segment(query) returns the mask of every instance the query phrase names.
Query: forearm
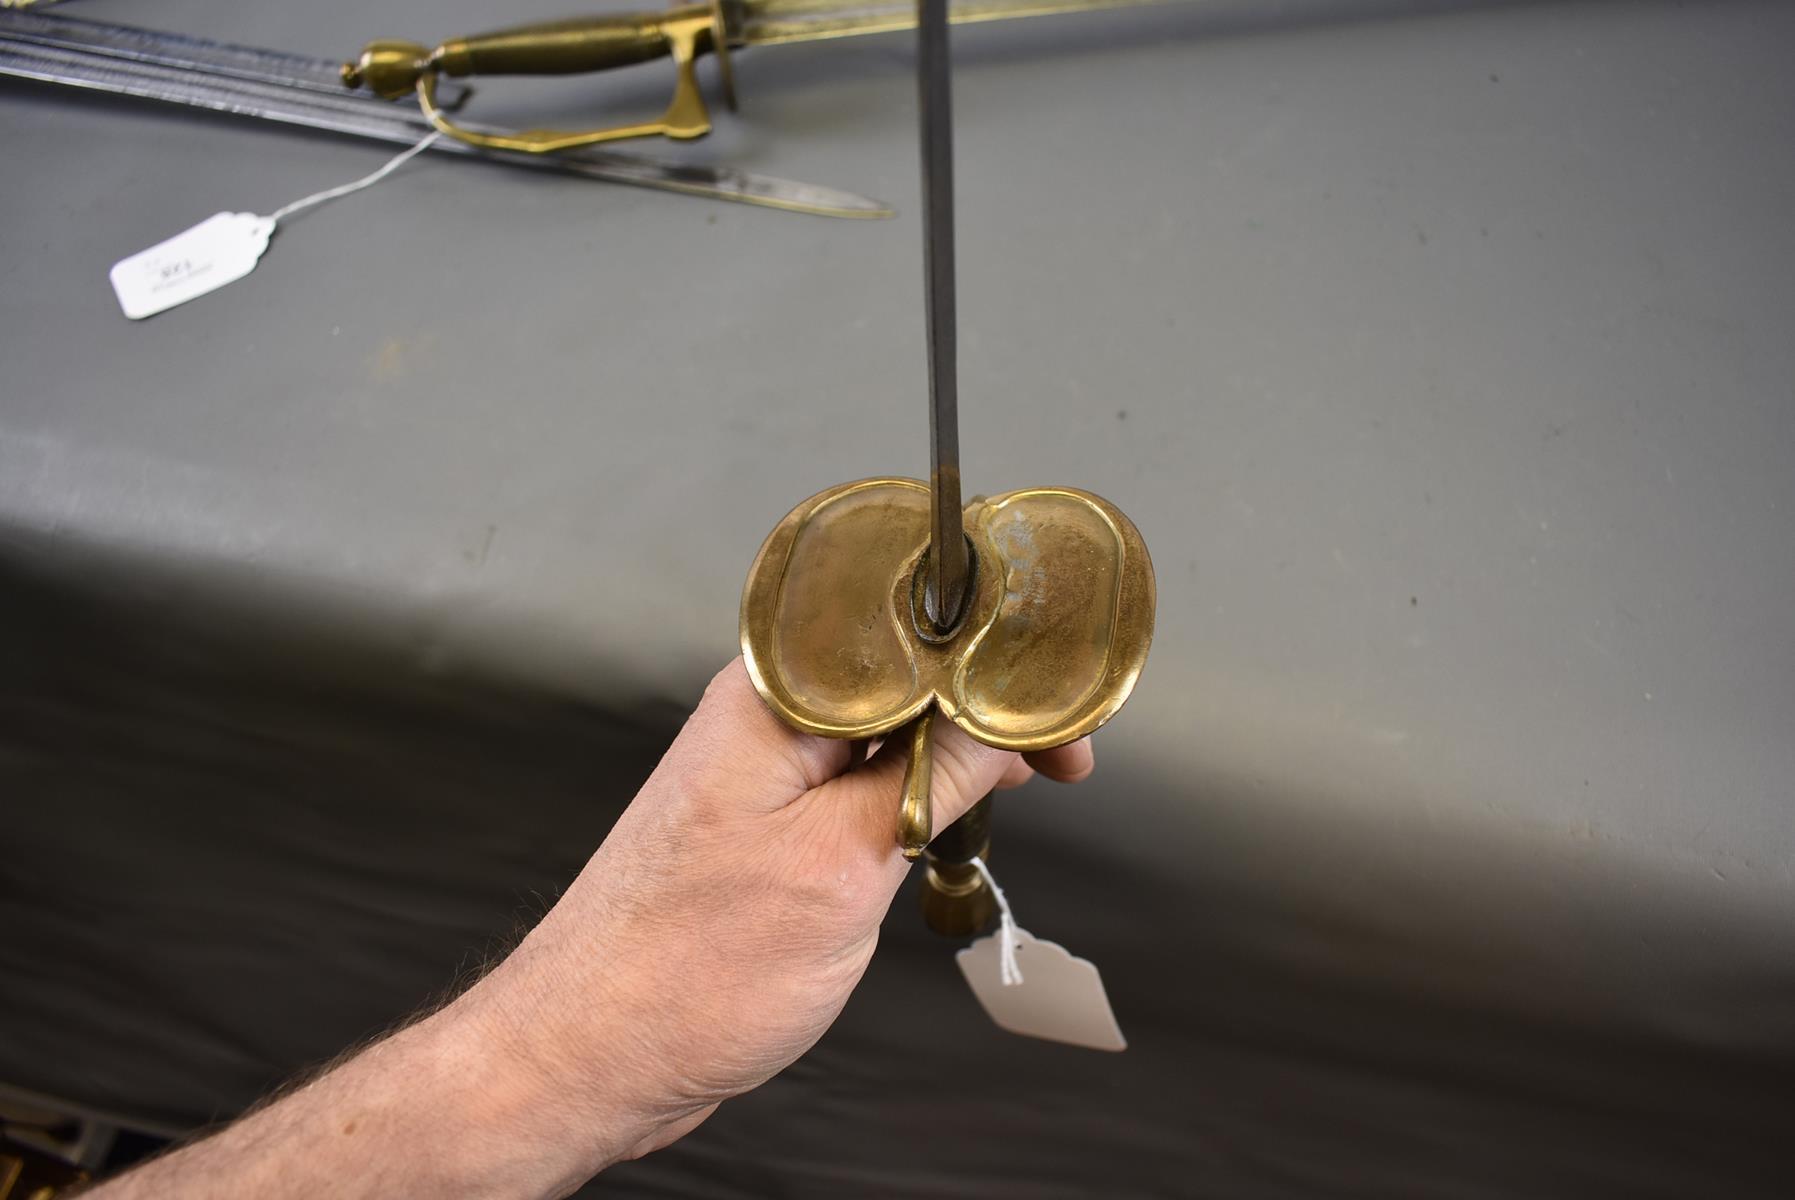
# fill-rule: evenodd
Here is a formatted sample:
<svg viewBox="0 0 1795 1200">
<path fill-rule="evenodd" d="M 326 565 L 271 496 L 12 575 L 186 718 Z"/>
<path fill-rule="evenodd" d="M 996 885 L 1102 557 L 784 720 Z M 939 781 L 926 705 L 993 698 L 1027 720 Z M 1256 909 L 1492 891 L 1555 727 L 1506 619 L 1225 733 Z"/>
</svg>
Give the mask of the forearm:
<svg viewBox="0 0 1795 1200">
<path fill-rule="evenodd" d="M 321 1077 L 204 1140 L 164 1156 L 88 1194 L 104 1200 L 175 1197 L 427 1196 L 531 1198 L 564 1195 L 611 1162 L 627 1156 L 653 1131 L 629 1097 L 617 1096 L 614 1103 L 592 1100 L 589 1089 L 572 1092 L 535 1063 L 514 1052 L 514 1027 L 472 996 L 362 1052 Z"/>
</svg>

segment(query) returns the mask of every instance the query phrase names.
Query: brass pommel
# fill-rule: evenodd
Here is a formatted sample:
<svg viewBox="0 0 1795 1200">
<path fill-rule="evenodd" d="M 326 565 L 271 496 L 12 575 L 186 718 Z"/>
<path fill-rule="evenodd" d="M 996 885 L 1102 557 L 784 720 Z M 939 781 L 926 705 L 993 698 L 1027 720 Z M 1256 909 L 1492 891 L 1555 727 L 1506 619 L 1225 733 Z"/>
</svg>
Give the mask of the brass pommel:
<svg viewBox="0 0 1795 1200">
<path fill-rule="evenodd" d="M 346 87 L 353 89 L 365 86 L 383 99 L 394 100 L 407 96 L 416 89 L 419 79 L 432 68 L 433 50 L 410 41 L 383 39 L 369 43 L 356 60 L 342 64 L 340 75 Z"/>
</svg>

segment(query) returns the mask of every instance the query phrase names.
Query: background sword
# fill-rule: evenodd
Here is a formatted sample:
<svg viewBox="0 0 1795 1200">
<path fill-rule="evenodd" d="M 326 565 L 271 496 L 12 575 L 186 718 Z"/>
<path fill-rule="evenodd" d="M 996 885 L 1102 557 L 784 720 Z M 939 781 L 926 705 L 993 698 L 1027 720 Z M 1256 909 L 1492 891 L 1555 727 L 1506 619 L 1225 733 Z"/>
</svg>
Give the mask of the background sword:
<svg viewBox="0 0 1795 1200">
<path fill-rule="evenodd" d="M 37 12 L 0 9 L 0 75 L 158 101 L 330 131 L 403 146 L 420 140 L 432 128 L 416 108 L 346 91 L 342 86 L 338 61 Z M 838 189 L 772 177 L 732 168 L 671 164 L 605 150 L 583 149 L 550 156 L 481 149 L 445 138 L 431 145 L 430 151 L 699 196 L 835 217 L 889 217 L 893 211 L 877 200 Z"/>
</svg>

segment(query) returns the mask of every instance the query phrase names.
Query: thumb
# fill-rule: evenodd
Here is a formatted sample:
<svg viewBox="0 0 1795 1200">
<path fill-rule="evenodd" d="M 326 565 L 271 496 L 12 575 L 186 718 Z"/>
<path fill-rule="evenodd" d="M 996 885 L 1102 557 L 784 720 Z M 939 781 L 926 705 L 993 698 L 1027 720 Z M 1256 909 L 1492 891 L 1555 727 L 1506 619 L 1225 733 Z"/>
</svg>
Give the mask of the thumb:
<svg viewBox="0 0 1795 1200">
<path fill-rule="evenodd" d="M 992 789 L 1019 757 L 1016 753 L 985 746 L 939 715 L 933 723 L 932 772 L 930 783 L 933 834 L 938 834 Z M 895 851 L 903 777 L 909 753 L 911 729 L 907 726 L 888 738 L 877 754 L 863 766 L 832 782 L 850 793 L 871 834 L 884 837 Z"/>
</svg>

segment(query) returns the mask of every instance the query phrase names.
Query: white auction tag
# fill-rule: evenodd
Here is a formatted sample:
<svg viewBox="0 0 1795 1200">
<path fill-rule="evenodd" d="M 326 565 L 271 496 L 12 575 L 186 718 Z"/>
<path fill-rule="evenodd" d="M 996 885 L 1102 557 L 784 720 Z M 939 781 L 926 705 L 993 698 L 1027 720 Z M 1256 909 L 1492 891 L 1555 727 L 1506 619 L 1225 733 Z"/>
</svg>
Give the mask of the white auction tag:
<svg viewBox="0 0 1795 1200">
<path fill-rule="evenodd" d="M 125 316 L 135 320 L 159 313 L 240 279 L 252 271 L 266 249 L 276 225 L 276 219 L 251 213 L 220 212 L 186 231 L 115 264 L 110 271 L 111 282 Z"/>
<path fill-rule="evenodd" d="M 435 130 L 362 179 L 318 192 L 283 206 L 266 216 L 249 213 L 220 212 L 178 235 L 113 265 L 110 280 L 125 316 L 135 320 L 159 313 L 241 279 L 254 269 L 280 223 L 296 213 L 372 186 L 441 139 Z"/>
<path fill-rule="evenodd" d="M 1127 1045 L 1112 1010 L 1098 970 L 1092 962 L 1074 956 L 1055 943 L 1040 940 L 1011 923 L 1015 969 L 1006 983 L 1002 951 L 1003 931 L 979 939 L 956 954 L 956 960 L 980 1005 L 1000 1028 L 1013 1033 L 1100 1050 L 1122 1051 Z"/>
</svg>

